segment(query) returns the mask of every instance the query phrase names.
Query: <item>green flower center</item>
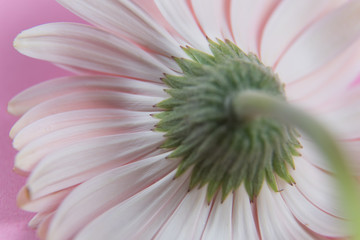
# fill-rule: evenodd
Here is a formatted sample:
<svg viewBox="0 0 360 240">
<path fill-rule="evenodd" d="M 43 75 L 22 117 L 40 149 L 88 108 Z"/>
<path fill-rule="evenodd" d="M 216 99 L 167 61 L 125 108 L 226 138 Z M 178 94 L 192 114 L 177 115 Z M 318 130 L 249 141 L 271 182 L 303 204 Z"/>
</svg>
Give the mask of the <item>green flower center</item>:
<svg viewBox="0 0 360 240">
<path fill-rule="evenodd" d="M 160 120 L 156 127 L 157 131 L 166 132 L 166 141 L 161 147 L 174 150 L 168 158 L 181 158 L 176 177 L 191 169 L 190 189 L 207 185 L 207 200 L 210 202 L 218 192 L 221 192 L 223 201 L 229 193 L 236 190 L 243 182 L 251 201 L 258 195 L 265 179 L 274 191 L 278 191 L 275 175 L 279 176 L 290 184 L 294 182 L 288 171 L 288 166 L 294 167 L 293 156 L 298 155 L 297 148 L 301 147 L 297 140 L 298 134 L 294 129 L 271 118 L 256 116 L 236 116 L 231 105 L 233 97 L 240 92 L 250 90 L 260 90 L 285 101 L 284 90 L 276 74 L 272 72 L 271 68 L 264 66 L 254 54 L 246 54 L 231 42 L 215 42 L 208 40 L 212 55 L 188 47 L 183 49 L 192 59 L 173 58 L 184 72 L 180 76 L 166 75 L 163 80 L 170 88 L 166 90 L 170 97 L 156 105 L 165 111 L 156 115 Z"/>
</svg>

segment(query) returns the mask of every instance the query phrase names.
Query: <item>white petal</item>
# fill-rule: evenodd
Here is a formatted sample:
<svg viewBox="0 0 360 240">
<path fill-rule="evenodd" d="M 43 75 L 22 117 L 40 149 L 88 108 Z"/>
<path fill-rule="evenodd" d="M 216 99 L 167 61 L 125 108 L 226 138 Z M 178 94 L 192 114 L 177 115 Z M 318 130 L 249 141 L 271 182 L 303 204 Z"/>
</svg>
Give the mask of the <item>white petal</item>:
<svg viewBox="0 0 360 240">
<path fill-rule="evenodd" d="M 35 200 L 32 200 L 28 190 L 25 185 L 19 192 L 17 196 L 17 204 L 21 209 L 32 212 L 39 212 L 48 213 L 54 211 L 59 205 L 62 201 L 73 189 L 74 188 L 71 188 L 65 189 Z"/>
<path fill-rule="evenodd" d="M 360 37 L 360 26 L 359 22 L 360 18 L 360 1 L 349 1 L 341 7 L 312 25 L 307 31 L 305 31 L 289 49 L 281 59 L 276 69 L 283 81 L 287 83 L 311 73 L 327 63 L 346 49 Z"/>
<path fill-rule="evenodd" d="M 149 119 L 149 116 L 153 113 L 149 112 L 139 112 L 120 109 L 93 109 L 77 110 L 60 113 L 51 115 L 37 120 L 23 128 L 15 137 L 13 141 L 13 147 L 19 150 L 27 144 L 35 139 L 41 138 L 43 136 L 62 129 L 84 125 L 94 123 L 99 123 L 109 121 L 109 120 L 126 121 L 126 119 L 136 120 L 136 118 L 138 122 L 141 119 Z"/>
<path fill-rule="evenodd" d="M 232 0 L 230 9 L 232 30 L 236 43 L 243 51 L 248 52 L 252 52 L 259 55 L 259 47 L 261 43 L 261 39 L 264 26 L 266 22 L 271 15 L 274 10 L 280 2 L 279 0 Z"/>
<path fill-rule="evenodd" d="M 102 0 L 100 5 L 97 0 L 90 0 L 86 1 L 80 0 L 58 0 L 61 4 L 87 21 L 108 31 L 110 31 L 115 35 L 124 36 L 140 44 L 153 51 L 169 56 L 182 56 L 183 54 L 178 44 L 165 29 L 160 26 L 131 1 L 124 1 Z"/>
<path fill-rule="evenodd" d="M 39 226 L 44 220 L 53 215 L 54 212 L 40 212 L 38 213 L 29 221 L 28 226 L 31 228 L 35 229 L 39 227 Z"/>
<path fill-rule="evenodd" d="M 328 172 L 333 173 L 334 171 L 333 167 L 329 163 L 329 162 L 318 149 L 315 143 L 309 139 L 301 138 L 301 143 L 304 147 L 300 151 L 304 159 L 313 165 L 323 170 Z M 348 141 L 339 141 L 338 143 L 347 154 L 349 160 L 348 164 L 353 173 L 354 176 L 360 176 L 360 161 L 358 156 L 360 156 L 360 143 L 359 139 L 355 139 Z"/>
<path fill-rule="evenodd" d="M 176 168 L 178 161 L 171 159 L 165 159 L 167 153 L 163 154 L 111 170 L 88 181 L 76 188 L 66 199 L 58 210 L 51 224 L 48 236 L 49 239 L 71 239 L 78 231 L 104 212 L 131 197 L 162 178 Z"/>
<path fill-rule="evenodd" d="M 32 200 L 60 190 L 82 183 L 90 178 L 110 169 L 115 168 L 136 160 L 152 152 L 161 145 L 163 138 L 162 134 L 148 131 L 150 132 L 129 133 L 100 137 L 83 141 L 59 150 L 48 155 L 36 166 L 28 180 L 27 184 Z"/>
<path fill-rule="evenodd" d="M 221 195 L 219 194 L 214 202 L 207 222 L 206 227 L 203 234 L 202 239 L 207 240 L 230 239 L 232 239 L 232 222 L 233 202 L 233 198 L 229 195 L 222 204 L 221 199 Z"/>
<path fill-rule="evenodd" d="M 301 153 L 303 159 L 304 159 L 309 162 L 309 163 L 326 171 L 332 172 L 334 171 L 331 167 L 328 161 L 324 157 L 317 147 L 317 145 L 311 140 L 304 137 L 301 137 L 299 141 L 301 142 L 302 147 L 303 148 L 298 151 Z"/>
<path fill-rule="evenodd" d="M 46 237 L 49 225 L 52 220 L 54 214 L 53 212 L 44 217 L 44 218 L 39 225 L 37 229 L 37 235 L 39 239 L 44 240 L 46 239 Z"/>
<path fill-rule="evenodd" d="M 257 200 L 257 211 L 260 231 L 262 239 L 290 239 L 294 240 L 313 239 L 309 234 L 296 220 L 290 211 L 286 203 L 278 192 L 274 192 L 266 183 L 262 187 L 259 196 Z M 288 188 L 291 188 L 290 184 Z M 288 190 L 284 190 L 285 193 Z"/>
<path fill-rule="evenodd" d="M 321 113 L 321 118 L 338 137 L 338 138 L 348 140 L 355 139 L 359 139 L 360 135 L 360 97 L 359 99 L 360 91 L 360 85 L 359 85 L 347 90 L 343 96 L 338 98 L 334 97 L 328 104 L 329 108 L 324 112 Z"/>
<path fill-rule="evenodd" d="M 140 95 L 117 92 L 109 91 L 89 91 L 87 92 L 83 92 L 73 93 L 55 98 L 41 103 L 25 113 L 14 125 L 10 132 L 10 135 L 13 139 L 17 133 L 23 128 L 32 123 L 42 118 L 55 114 L 69 111 L 89 109 L 110 108 L 116 109 L 117 108 L 138 111 L 145 111 L 143 112 L 156 111 L 155 105 L 165 98 L 144 96 Z"/>
<path fill-rule="evenodd" d="M 273 66 L 280 56 L 286 49 L 292 41 L 296 39 L 302 31 L 315 21 L 345 1 L 343 0 L 319 0 L 315 1 L 311 0 L 303 0 L 299 1 L 282 1 L 271 16 L 265 27 L 261 44 L 261 50 L 262 62 L 269 66 Z"/>
<path fill-rule="evenodd" d="M 9 112 L 15 115 L 21 115 L 31 108 L 40 103 L 47 100 L 74 92 L 83 92 L 95 90 L 102 90 L 117 91 L 121 92 L 166 98 L 168 95 L 162 90 L 166 88 L 163 84 L 159 84 L 120 77 L 98 76 L 75 76 L 71 77 L 66 77 L 50 80 L 39 84 L 27 89 L 16 96 L 10 101 L 8 106 Z"/>
<path fill-rule="evenodd" d="M 156 4 L 163 15 L 166 19 L 172 26 L 191 46 L 203 51 L 209 52 L 208 43 L 204 35 L 199 27 L 193 14 L 191 10 L 191 3 L 185 0 L 155 0 Z"/>
<path fill-rule="evenodd" d="M 106 120 L 96 123 L 91 123 L 67 128 L 52 132 L 46 135 L 36 139 L 27 145 L 16 155 L 15 162 L 15 167 L 24 171 L 31 171 L 37 163 L 45 156 L 57 150 L 76 143 L 97 137 L 124 133 L 141 132 L 148 131 L 153 128 L 158 121 L 149 115 L 141 118 L 127 118 Z"/>
<path fill-rule="evenodd" d="M 289 101 L 293 102 L 305 108 L 313 110 L 317 112 L 322 108 L 324 104 L 332 104 L 332 102 L 336 102 L 338 97 L 342 97 L 347 94 L 351 84 L 356 79 L 360 72 L 360 39 L 340 55 L 310 75 L 287 84 L 285 89 L 288 96 Z"/>
<path fill-rule="evenodd" d="M 278 181 L 279 188 L 283 189 L 280 194 L 283 198 L 283 204 L 287 206 L 299 222 L 316 233 L 325 236 L 333 238 L 344 238 L 347 236 L 348 232 L 346 220 L 333 216 L 325 212 L 314 205 L 301 193 L 297 187 L 291 186 L 283 181 Z M 312 175 L 308 175 L 307 178 L 312 178 Z"/>
<path fill-rule="evenodd" d="M 291 170 L 291 174 L 295 181 L 297 189 L 305 196 L 307 200 L 323 211 L 327 212 L 328 214 L 343 218 L 345 217 L 344 212 L 341 206 L 341 197 L 337 188 L 337 182 L 333 175 L 327 173 L 321 169 L 315 167 L 308 162 L 301 158 L 297 158 L 295 161 L 296 166 L 296 170 Z"/>
<path fill-rule="evenodd" d="M 256 227 L 255 219 L 253 215 L 252 208 L 252 204 L 251 204 L 247 193 L 243 185 L 239 189 L 234 192 L 233 201 L 234 204 L 232 213 L 233 217 L 232 222 L 233 220 L 233 239 L 236 240 L 240 239 L 253 240 L 258 240 L 259 238 Z"/>
<path fill-rule="evenodd" d="M 188 192 L 188 175 L 186 174 L 174 180 L 174 171 L 129 199 L 117 205 L 101 215 L 84 228 L 75 239 L 106 239 L 110 240 L 114 239 L 150 239 L 154 237 L 157 232 L 166 220 L 177 207 Z"/>
<path fill-rule="evenodd" d="M 213 40 L 217 38 L 222 39 L 228 39 L 233 41 L 230 26 L 229 11 L 229 5 L 226 1 L 220 0 L 191 0 L 192 7 L 194 12 L 194 15 L 207 37 Z"/>
<path fill-rule="evenodd" d="M 195 189 L 189 192 L 185 197 L 178 207 L 164 225 L 154 239 L 159 240 L 167 240 L 172 238 L 176 235 L 178 239 L 200 239 L 205 227 L 210 210 L 210 205 L 206 201 L 206 188 L 204 187 L 200 189 Z"/>
<path fill-rule="evenodd" d="M 172 73 L 169 69 L 143 50 L 136 46 L 111 34 L 89 26 L 72 23 L 51 23 L 32 28 L 19 34 L 14 43 L 15 48 L 23 54 L 36 58 L 60 64 L 70 65 L 76 67 L 105 73 L 129 76 L 137 78 L 145 79 L 156 82 L 160 82 L 160 78 L 163 73 Z"/>
</svg>

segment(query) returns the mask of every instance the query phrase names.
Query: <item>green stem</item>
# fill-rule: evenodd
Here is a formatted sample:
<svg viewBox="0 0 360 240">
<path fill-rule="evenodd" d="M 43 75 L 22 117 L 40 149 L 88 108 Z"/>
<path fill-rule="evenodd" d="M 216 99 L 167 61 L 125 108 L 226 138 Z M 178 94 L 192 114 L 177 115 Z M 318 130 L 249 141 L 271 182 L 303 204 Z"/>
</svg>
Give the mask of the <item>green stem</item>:
<svg viewBox="0 0 360 240">
<path fill-rule="evenodd" d="M 259 115 L 272 117 L 287 124 L 291 124 L 305 132 L 308 136 L 312 138 L 331 165 L 337 178 L 339 185 L 339 190 L 343 197 L 344 209 L 349 219 L 349 226 L 353 235 L 353 239 L 360 240 L 360 195 L 358 183 L 352 175 L 349 167 L 347 164 L 347 158 L 344 153 L 340 148 L 335 139 L 320 123 L 307 113 L 287 103 L 260 91 L 252 91 L 248 90 L 240 93 L 233 98 L 232 105 L 235 115 L 240 118 L 246 116 L 254 116 Z"/>
</svg>

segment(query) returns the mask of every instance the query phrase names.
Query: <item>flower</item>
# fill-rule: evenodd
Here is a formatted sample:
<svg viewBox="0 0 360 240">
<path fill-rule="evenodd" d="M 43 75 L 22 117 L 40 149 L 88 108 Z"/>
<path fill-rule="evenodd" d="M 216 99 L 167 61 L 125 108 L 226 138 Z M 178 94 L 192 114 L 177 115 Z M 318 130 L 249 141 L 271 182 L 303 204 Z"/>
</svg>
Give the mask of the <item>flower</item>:
<svg viewBox="0 0 360 240">
<path fill-rule="evenodd" d="M 22 116 L 10 131 L 14 147 L 19 150 L 15 162 L 15 170 L 29 176 L 26 185 L 19 191 L 18 203 L 23 209 L 37 213 L 28 225 L 37 229 L 40 238 L 53 239 L 293 239 L 344 238 L 349 236 L 331 168 L 317 152 L 312 141 L 304 137 L 297 137 L 303 149 L 290 145 L 291 137 L 271 146 L 282 146 L 292 154 L 279 168 L 269 175 L 246 179 L 222 195 L 215 193 L 226 186 L 226 180 L 216 181 L 201 168 L 205 161 L 190 165 L 180 173 L 176 173 L 190 154 L 188 149 L 175 157 L 173 148 L 188 147 L 198 139 L 175 138 L 170 133 L 180 129 L 176 118 L 184 119 L 183 112 L 173 115 L 164 114 L 172 111 L 189 88 L 181 87 L 178 96 L 174 86 L 179 82 L 193 85 L 195 77 L 203 77 L 213 65 L 215 74 L 222 72 L 220 79 L 229 79 L 229 66 L 233 66 L 231 55 L 262 68 L 262 72 L 277 72 L 288 101 L 312 113 L 337 134 L 339 141 L 350 154 L 355 175 L 359 173 L 359 87 L 355 81 L 359 73 L 360 1 L 243 1 L 201 0 L 183 1 L 155 0 L 156 6 L 152 1 L 78 0 L 58 0 L 61 4 L 95 26 L 68 23 L 51 23 L 24 31 L 16 39 L 14 45 L 22 54 L 52 62 L 80 75 L 50 80 L 22 92 L 9 103 L 9 113 Z M 265 73 L 260 78 L 268 78 L 278 95 L 282 94 L 276 75 Z M 220 137 L 212 145 L 204 144 L 206 152 L 215 150 Z M 192 181 L 198 172 L 199 179 L 189 191 Z M 248 71 L 250 79 L 261 70 Z M 275 127 L 281 134 L 290 135 L 281 127 Z M 204 97 L 209 91 L 204 91 L 194 97 Z M 257 187 L 250 179 L 260 179 Z M 191 145 L 191 152 L 202 147 Z M 223 91 L 222 81 L 217 91 Z M 288 167 L 293 161 L 296 169 Z M 208 39 L 221 39 L 214 43 Z M 208 65 L 207 60 L 217 62 Z M 233 46 L 234 42 L 243 52 Z M 199 184 L 209 186 L 196 188 Z M 194 113 L 191 103 L 188 108 Z M 218 60 L 223 53 L 224 59 Z"/>
</svg>

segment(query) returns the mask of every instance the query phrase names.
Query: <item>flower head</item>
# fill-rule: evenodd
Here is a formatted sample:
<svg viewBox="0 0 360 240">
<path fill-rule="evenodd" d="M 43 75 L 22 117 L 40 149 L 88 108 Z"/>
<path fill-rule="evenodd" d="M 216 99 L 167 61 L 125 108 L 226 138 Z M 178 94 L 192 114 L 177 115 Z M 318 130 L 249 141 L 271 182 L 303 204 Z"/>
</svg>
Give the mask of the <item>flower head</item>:
<svg viewBox="0 0 360 240">
<path fill-rule="evenodd" d="M 353 155 L 354 174 L 359 174 L 359 126 L 358 121 L 359 87 L 354 82 L 359 73 L 360 1 L 303 1 L 181 0 L 132 1 L 58 0 L 61 4 L 94 25 L 90 26 L 70 23 L 52 23 L 26 30 L 17 37 L 14 46 L 25 55 L 53 62 L 78 74 L 45 82 L 22 92 L 9 103 L 9 111 L 21 117 L 11 130 L 14 147 L 19 150 L 14 169 L 30 177 L 18 197 L 18 204 L 26 210 L 38 213 L 30 222 L 42 239 L 175 239 L 237 239 L 297 239 L 344 238 L 349 236 L 343 211 L 339 206 L 339 194 L 334 186 L 335 179 L 326 161 L 317 153 L 311 140 L 299 135 L 297 130 L 267 117 L 250 116 L 240 117 L 233 111 L 232 100 L 238 92 L 253 90 L 265 92 L 279 99 L 299 106 L 314 114 L 337 134 L 339 142 Z"/>
</svg>

